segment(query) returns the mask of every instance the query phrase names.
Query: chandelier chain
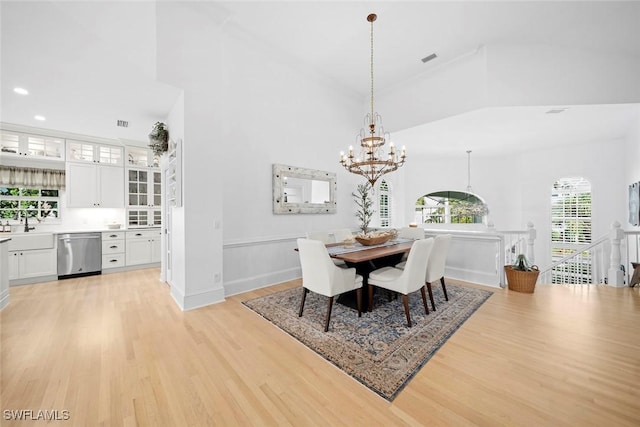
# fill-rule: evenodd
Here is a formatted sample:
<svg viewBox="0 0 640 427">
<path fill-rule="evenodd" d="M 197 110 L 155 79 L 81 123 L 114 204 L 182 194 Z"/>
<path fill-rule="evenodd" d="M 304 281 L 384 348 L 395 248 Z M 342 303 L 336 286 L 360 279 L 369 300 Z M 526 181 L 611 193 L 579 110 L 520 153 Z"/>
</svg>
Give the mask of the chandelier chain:
<svg viewBox="0 0 640 427">
<path fill-rule="evenodd" d="M 389 139 L 389 135 L 382 126 L 381 119 L 374 109 L 374 45 L 373 22 L 377 19 L 377 14 L 369 14 L 366 19 L 370 24 L 370 104 L 371 111 L 365 117 L 365 124 L 368 120 L 368 130 L 361 129 L 356 139 L 360 147 L 359 153 L 355 152 L 353 146 L 349 146 L 348 153 L 340 152 L 340 163 L 348 172 L 363 176 L 373 187 L 378 178 L 385 174 L 395 171 L 405 163 L 406 157 L 405 146 L 398 153 L 392 141 L 385 150 L 385 142 Z"/>
<path fill-rule="evenodd" d="M 371 119 L 372 123 L 375 123 L 374 114 L 374 69 L 373 71 L 374 63 L 374 49 L 373 26 L 373 19 L 370 22 L 370 48 L 371 46 L 370 55 L 370 89 L 371 93 L 370 97 Z"/>
</svg>

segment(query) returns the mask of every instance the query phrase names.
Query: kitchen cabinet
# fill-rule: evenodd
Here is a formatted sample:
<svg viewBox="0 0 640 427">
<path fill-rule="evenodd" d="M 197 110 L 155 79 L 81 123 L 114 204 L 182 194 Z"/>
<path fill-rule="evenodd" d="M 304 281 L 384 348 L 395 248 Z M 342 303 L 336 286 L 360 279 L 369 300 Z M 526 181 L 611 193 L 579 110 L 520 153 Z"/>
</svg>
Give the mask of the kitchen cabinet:
<svg viewBox="0 0 640 427">
<path fill-rule="evenodd" d="M 56 252 L 55 249 L 41 249 L 37 250 L 26 250 L 9 252 L 9 280 L 24 279 L 57 274 Z"/>
<path fill-rule="evenodd" d="M 156 263 L 160 263 L 161 229 L 148 230 L 126 231 L 126 266 L 134 265 Z"/>
<path fill-rule="evenodd" d="M 26 279 L 45 276 L 57 275 L 57 255 L 54 242 L 53 234 L 26 234 L 20 235 L 12 236 L 8 244 L 8 266 L 9 280 Z"/>
<path fill-rule="evenodd" d="M 127 223 L 128 227 L 149 227 L 161 225 L 162 219 L 162 196 L 161 171 L 156 169 L 127 168 Z"/>
<path fill-rule="evenodd" d="M 124 193 L 123 188 L 124 184 L 123 167 L 96 164 L 67 162 L 67 187 L 68 207 L 90 207 L 113 208 L 120 208 L 124 207 Z"/>
<path fill-rule="evenodd" d="M 161 187 L 161 170 L 131 168 L 127 168 L 127 206 L 131 208 L 150 207 L 161 207 L 162 198 Z"/>
<path fill-rule="evenodd" d="M 61 138 L 31 134 L 2 130 L 0 133 L 0 154 L 4 157 L 10 157 L 40 159 L 64 161 L 65 144 L 65 140 Z"/>
<path fill-rule="evenodd" d="M 135 167 L 140 167 L 159 168 L 160 164 L 160 156 L 156 155 L 151 149 L 146 147 L 126 146 L 125 148 L 127 163 L 128 166 Z"/>
<path fill-rule="evenodd" d="M 125 241 L 125 231 L 115 231 L 111 232 L 102 232 L 102 269 L 107 270 L 111 268 L 123 267 L 126 265 L 125 260 L 125 252 L 126 248 Z"/>
<path fill-rule="evenodd" d="M 67 157 L 67 161 L 71 162 L 90 163 L 96 163 L 117 166 L 123 166 L 123 147 L 91 142 L 66 139 Z"/>
</svg>

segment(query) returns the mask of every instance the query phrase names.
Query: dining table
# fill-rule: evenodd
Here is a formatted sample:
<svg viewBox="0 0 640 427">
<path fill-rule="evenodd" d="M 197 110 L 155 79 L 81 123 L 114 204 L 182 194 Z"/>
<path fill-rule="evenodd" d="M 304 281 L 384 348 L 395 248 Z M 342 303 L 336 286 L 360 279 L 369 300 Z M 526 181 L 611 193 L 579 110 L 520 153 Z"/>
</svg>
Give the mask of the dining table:
<svg viewBox="0 0 640 427">
<path fill-rule="evenodd" d="M 406 239 L 398 238 L 381 244 L 369 246 L 362 245 L 358 243 L 346 246 L 342 243 L 327 244 L 327 250 L 331 258 L 338 259 L 344 261 L 347 266 L 355 268 L 357 273 L 363 276 L 363 282 L 362 295 L 363 301 L 368 301 L 368 281 L 369 273 L 377 269 L 387 266 L 393 266 L 397 264 L 402 260 L 402 256 L 410 251 L 414 241 L 413 239 Z M 337 302 L 356 309 L 356 304 L 355 291 L 345 293 L 338 297 Z"/>
</svg>

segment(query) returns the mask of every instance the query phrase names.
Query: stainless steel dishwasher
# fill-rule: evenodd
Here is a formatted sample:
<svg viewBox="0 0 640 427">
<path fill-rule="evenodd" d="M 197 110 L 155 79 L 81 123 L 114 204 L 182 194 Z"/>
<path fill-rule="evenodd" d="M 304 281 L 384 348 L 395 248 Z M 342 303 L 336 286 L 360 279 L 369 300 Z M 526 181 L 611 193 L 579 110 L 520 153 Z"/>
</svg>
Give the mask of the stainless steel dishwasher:
<svg viewBox="0 0 640 427">
<path fill-rule="evenodd" d="M 57 265 L 59 279 L 96 274 L 101 274 L 102 262 L 102 256 L 101 233 L 68 233 L 68 234 L 58 234 Z"/>
</svg>

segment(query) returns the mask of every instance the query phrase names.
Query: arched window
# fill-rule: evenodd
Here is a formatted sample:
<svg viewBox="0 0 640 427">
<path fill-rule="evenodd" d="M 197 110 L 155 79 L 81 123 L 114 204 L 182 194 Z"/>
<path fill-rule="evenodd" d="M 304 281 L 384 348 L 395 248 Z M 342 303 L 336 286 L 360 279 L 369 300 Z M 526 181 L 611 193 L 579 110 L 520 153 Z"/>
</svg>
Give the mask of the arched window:
<svg viewBox="0 0 640 427">
<path fill-rule="evenodd" d="M 391 222 L 390 192 L 388 183 L 384 180 L 381 180 L 379 187 L 379 195 L 378 199 L 379 203 L 379 213 L 380 227 L 389 227 Z"/>
<path fill-rule="evenodd" d="M 416 202 L 415 213 L 415 223 L 483 223 L 488 211 L 486 204 L 477 196 L 471 193 L 456 191 L 442 191 L 428 194 L 418 198 Z"/>
<path fill-rule="evenodd" d="M 551 248 L 552 262 L 554 263 L 571 254 L 580 253 L 577 257 L 572 258 L 554 268 L 552 276 L 552 283 L 591 283 L 591 262 L 589 250 L 582 253 L 582 248 L 592 242 L 591 197 L 591 185 L 589 181 L 581 177 L 560 178 L 553 184 L 551 198 Z"/>
</svg>

